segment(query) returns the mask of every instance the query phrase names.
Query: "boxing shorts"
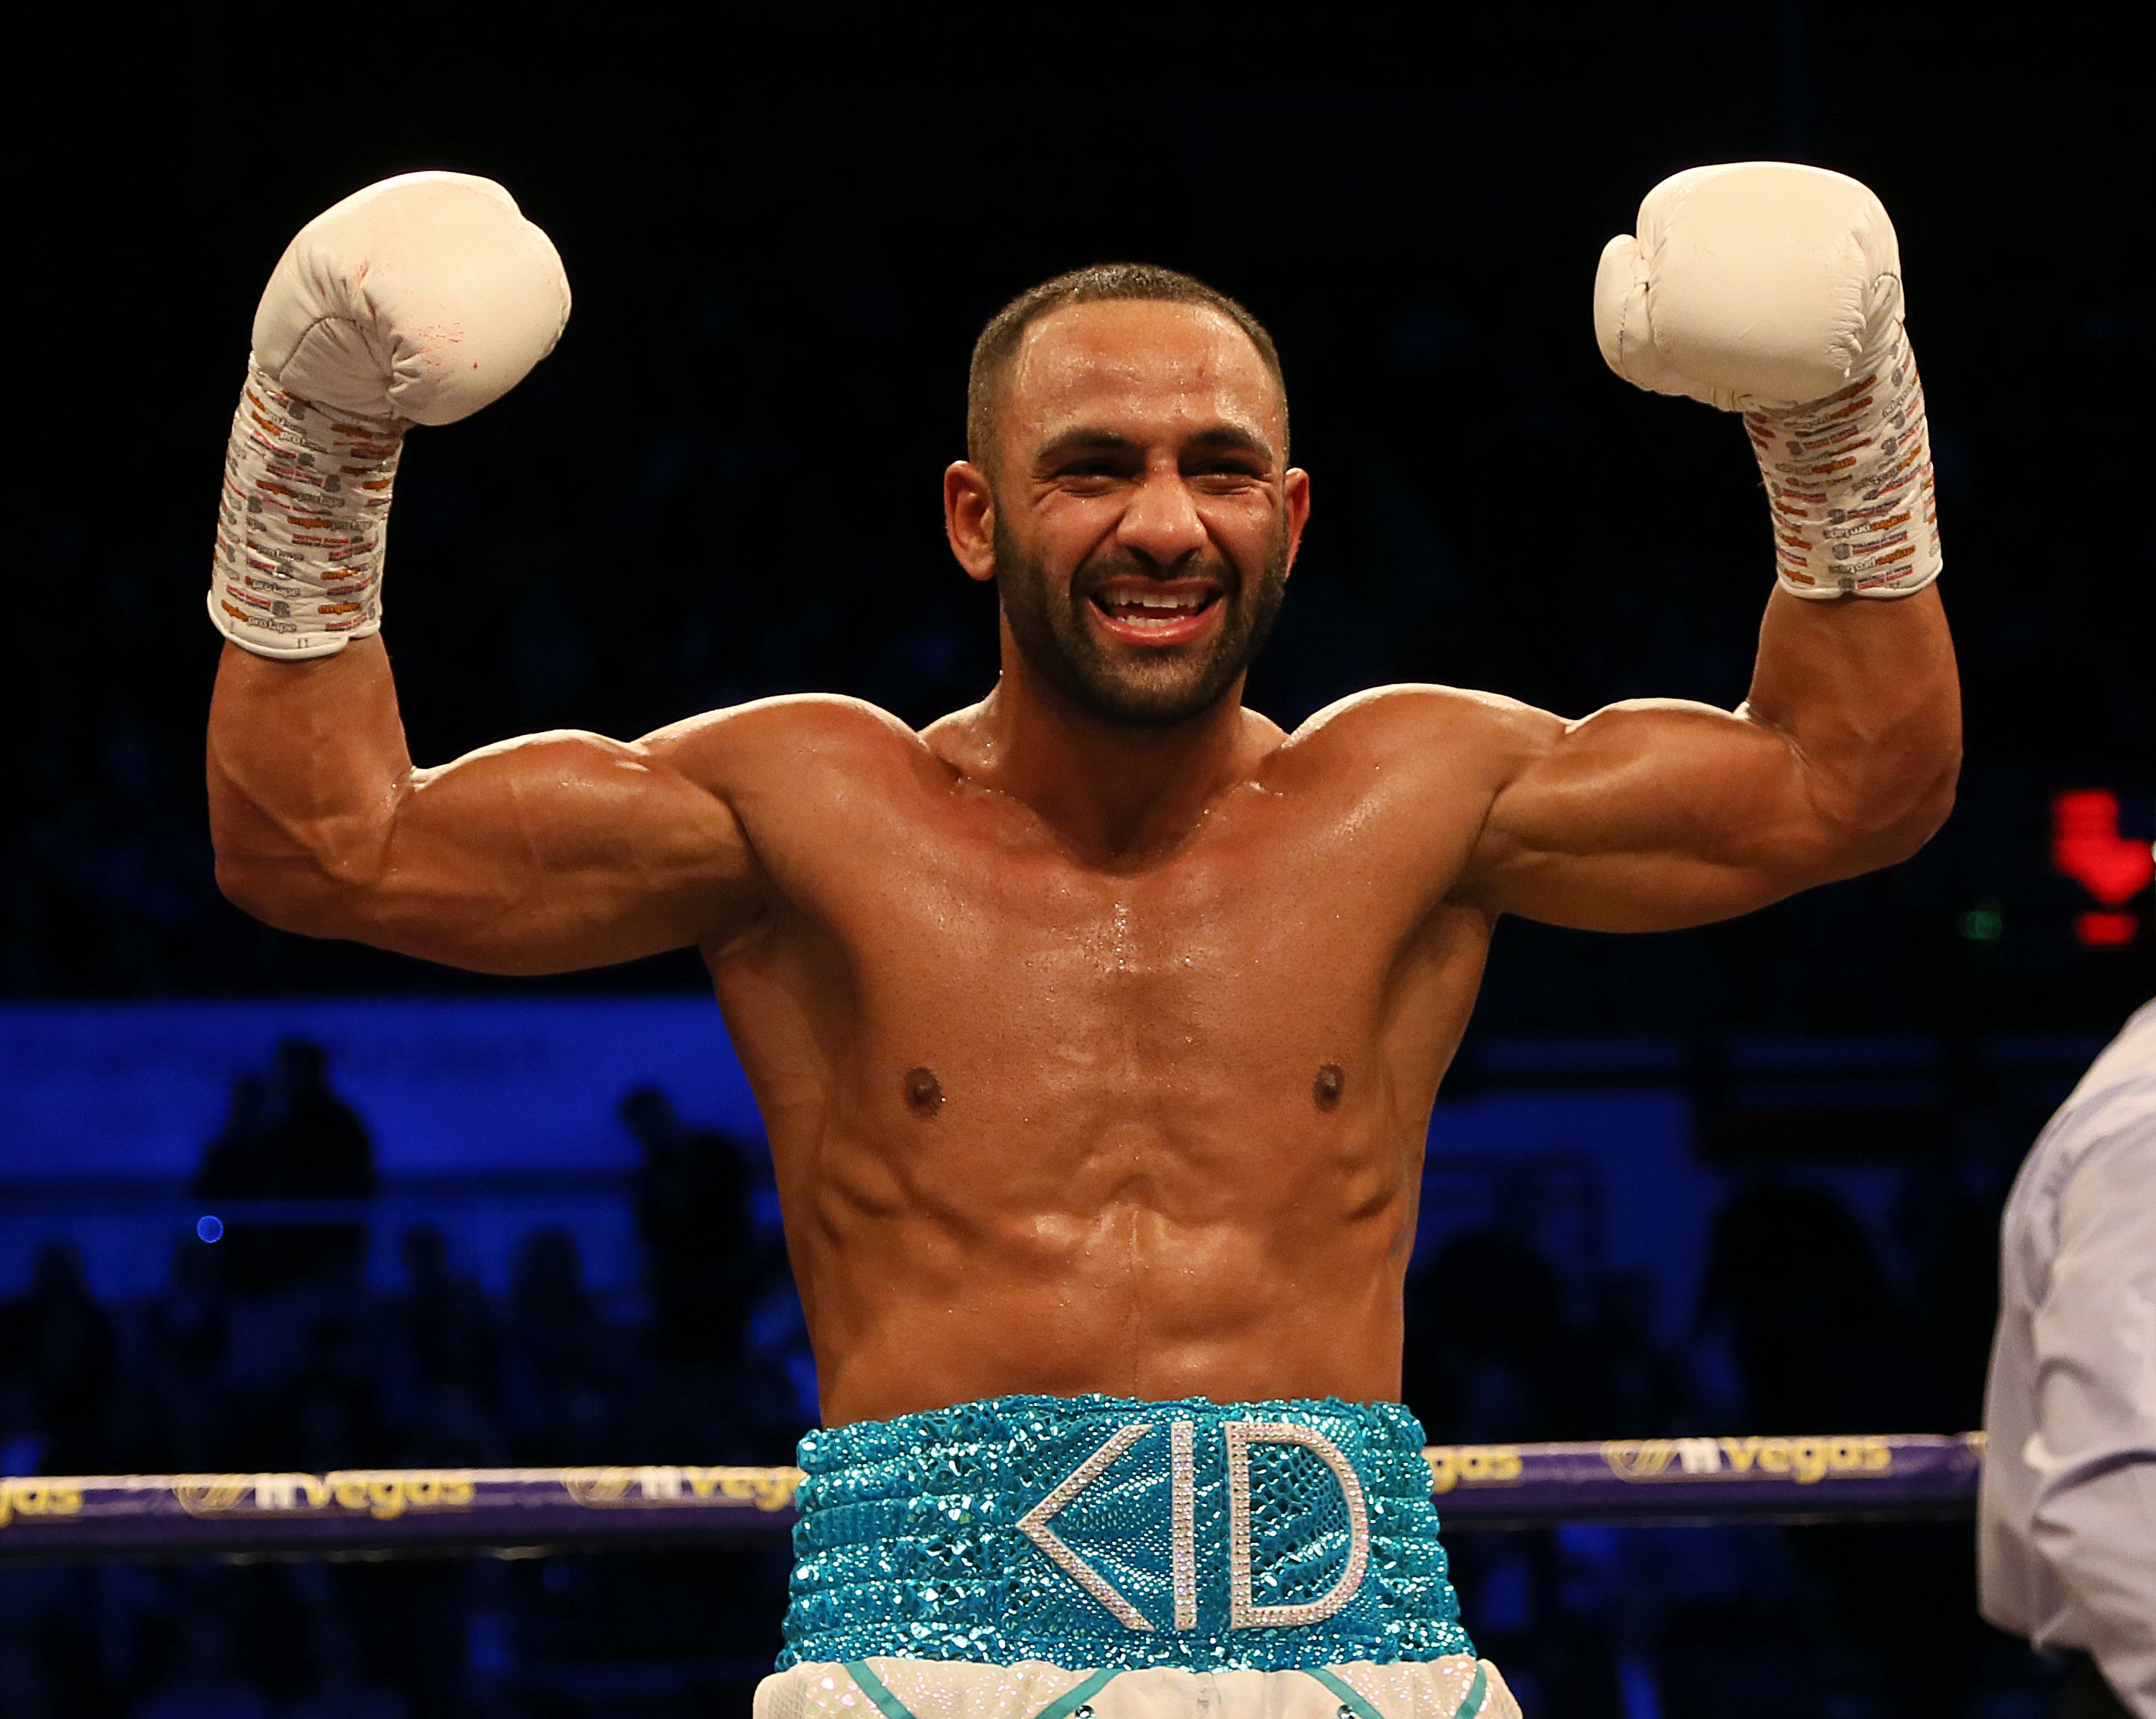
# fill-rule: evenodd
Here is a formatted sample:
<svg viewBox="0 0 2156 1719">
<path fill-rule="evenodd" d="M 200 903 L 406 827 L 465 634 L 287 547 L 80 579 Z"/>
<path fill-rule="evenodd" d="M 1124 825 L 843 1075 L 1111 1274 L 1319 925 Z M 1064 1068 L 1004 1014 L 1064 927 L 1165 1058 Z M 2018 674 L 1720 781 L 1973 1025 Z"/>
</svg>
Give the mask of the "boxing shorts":
<svg viewBox="0 0 2156 1719">
<path fill-rule="evenodd" d="M 1093 1395 L 1071 1398 L 1009 1397 L 814 1433 L 802 1442 L 795 1567 L 778 1669 L 757 1691 L 756 1719 L 1133 1719 L 1188 1714 L 1306 1719 L 1508 1719 L 1518 1711 L 1496 1669 L 1475 1657 L 1446 1572 L 1419 1423 L 1401 1404 L 1301 1400 L 1219 1405 L 1199 1398 L 1161 1403 Z"/>
</svg>

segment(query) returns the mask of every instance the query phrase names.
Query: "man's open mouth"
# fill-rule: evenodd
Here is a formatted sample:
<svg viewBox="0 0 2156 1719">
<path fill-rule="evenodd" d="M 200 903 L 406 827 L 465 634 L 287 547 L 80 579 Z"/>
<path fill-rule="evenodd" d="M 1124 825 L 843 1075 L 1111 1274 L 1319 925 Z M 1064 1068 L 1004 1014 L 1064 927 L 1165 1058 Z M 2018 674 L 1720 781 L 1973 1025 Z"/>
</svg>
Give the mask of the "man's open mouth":
<svg viewBox="0 0 2156 1719">
<path fill-rule="evenodd" d="M 1222 588 L 1208 581 L 1143 584 L 1113 583 L 1093 592 L 1088 600 L 1101 619 L 1102 630 L 1122 642 L 1156 646 L 1188 643 L 1213 628 L 1224 608 Z"/>
</svg>

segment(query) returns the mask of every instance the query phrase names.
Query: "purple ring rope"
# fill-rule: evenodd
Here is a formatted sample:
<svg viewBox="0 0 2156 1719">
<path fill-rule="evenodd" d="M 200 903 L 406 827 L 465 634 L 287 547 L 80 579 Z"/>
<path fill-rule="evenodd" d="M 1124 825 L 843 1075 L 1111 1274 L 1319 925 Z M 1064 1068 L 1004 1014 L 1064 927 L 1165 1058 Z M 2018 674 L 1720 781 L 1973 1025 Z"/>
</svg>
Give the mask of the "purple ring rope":
<svg viewBox="0 0 2156 1719">
<path fill-rule="evenodd" d="M 0 1479 L 0 1562 L 205 1557 L 237 1557 L 677 1547 L 779 1534 L 792 1527 L 795 1469 L 652 1465 L 576 1469 L 348 1470 L 323 1475 L 285 1473 Z M 1667 1439 L 1564 1444 L 1431 1446 L 1426 1454 L 1445 1528 L 1544 1526 L 1564 1521 L 1826 1521 L 1969 1513 L 1974 1505 L 1984 1449 L 1982 1433 Z"/>
</svg>

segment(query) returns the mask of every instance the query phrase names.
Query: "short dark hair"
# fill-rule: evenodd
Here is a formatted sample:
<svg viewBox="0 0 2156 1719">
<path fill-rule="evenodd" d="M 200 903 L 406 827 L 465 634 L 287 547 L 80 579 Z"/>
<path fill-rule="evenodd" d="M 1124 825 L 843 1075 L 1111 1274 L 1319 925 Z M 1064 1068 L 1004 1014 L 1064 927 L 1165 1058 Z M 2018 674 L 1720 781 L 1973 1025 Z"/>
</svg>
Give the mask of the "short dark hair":
<svg viewBox="0 0 2156 1719">
<path fill-rule="evenodd" d="M 991 463 L 999 389 L 1026 329 L 1040 317 L 1070 305 L 1114 301 L 1156 301 L 1198 305 L 1225 316 L 1250 339 L 1281 391 L 1285 442 L 1287 396 L 1281 363 L 1272 337 L 1255 316 L 1238 301 L 1187 274 L 1155 265 L 1111 262 L 1071 270 L 1034 286 L 1012 300 L 988 322 L 974 344 L 969 371 L 967 424 L 968 458 L 984 468 Z"/>
</svg>

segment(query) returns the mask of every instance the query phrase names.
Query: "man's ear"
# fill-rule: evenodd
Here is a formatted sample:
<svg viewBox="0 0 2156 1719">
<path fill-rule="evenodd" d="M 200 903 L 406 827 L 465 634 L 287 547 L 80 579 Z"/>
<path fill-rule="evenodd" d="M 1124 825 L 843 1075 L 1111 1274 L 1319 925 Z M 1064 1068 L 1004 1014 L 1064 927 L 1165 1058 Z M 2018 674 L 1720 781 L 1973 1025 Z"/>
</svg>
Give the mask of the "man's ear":
<svg viewBox="0 0 2156 1719">
<path fill-rule="evenodd" d="M 988 474 L 968 461 L 961 460 L 947 466 L 943 479 L 943 500 L 947 538 L 957 560 L 970 578 L 984 583 L 995 578 L 995 498 Z"/>
<path fill-rule="evenodd" d="M 1309 474 L 1302 468 L 1291 468 L 1285 474 L 1284 498 L 1288 540 L 1287 571 L 1291 573 L 1308 517 L 1311 501 Z"/>
</svg>

